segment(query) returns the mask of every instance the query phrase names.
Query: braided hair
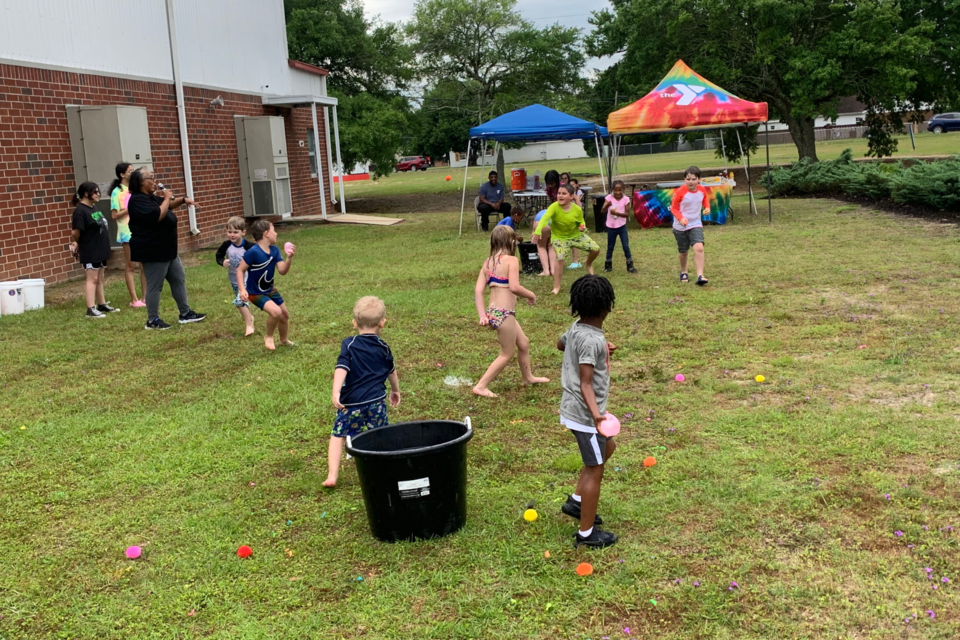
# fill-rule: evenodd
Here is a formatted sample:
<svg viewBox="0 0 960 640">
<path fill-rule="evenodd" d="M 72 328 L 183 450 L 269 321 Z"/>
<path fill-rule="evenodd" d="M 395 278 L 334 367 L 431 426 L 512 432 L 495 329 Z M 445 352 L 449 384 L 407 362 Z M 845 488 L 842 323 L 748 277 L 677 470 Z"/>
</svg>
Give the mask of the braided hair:
<svg viewBox="0 0 960 640">
<path fill-rule="evenodd" d="M 615 295 L 612 285 L 605 277 L 588 274 L 579 278 L 572 284 L 570 292 L 570 307 L 572 315 L 584 318 L 592 318 L 601 317 L 613 310 L 615 302 Z"/>
</svg>

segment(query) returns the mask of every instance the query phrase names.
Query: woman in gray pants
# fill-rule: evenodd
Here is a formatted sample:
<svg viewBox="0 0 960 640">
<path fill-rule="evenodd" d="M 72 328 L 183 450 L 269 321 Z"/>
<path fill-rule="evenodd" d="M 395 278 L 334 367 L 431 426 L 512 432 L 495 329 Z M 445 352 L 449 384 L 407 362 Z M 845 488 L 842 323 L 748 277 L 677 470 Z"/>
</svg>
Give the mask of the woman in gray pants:
<svg viewBox="0 0 960 640">
<path fill-rule="evenodd" d="M 196 205 L 190 198 L 173 198 L 173 192 L 167 189 L 158 195 L 156 183 L 152 172 L 145 168 L 134 171 L 129 180 L 130 199 L 127 206 L 130 222 L 131 237 L 130 244 L 132 261 L 141 263 L 147 281 L 146 302 L 148 317 L 145 329 L 166 329 L 171 326 L 159 318 L 159 303 L 164 281 L 169 282 L 172 294 L 180 312 L 179 323 L 184 324 L 202 321 L 206 316 L 195 312 L 189 307 L 185 282 L 185 272 L 178 255 L 177 218 L 173 210 L 185 204 Z"/>
</svg>

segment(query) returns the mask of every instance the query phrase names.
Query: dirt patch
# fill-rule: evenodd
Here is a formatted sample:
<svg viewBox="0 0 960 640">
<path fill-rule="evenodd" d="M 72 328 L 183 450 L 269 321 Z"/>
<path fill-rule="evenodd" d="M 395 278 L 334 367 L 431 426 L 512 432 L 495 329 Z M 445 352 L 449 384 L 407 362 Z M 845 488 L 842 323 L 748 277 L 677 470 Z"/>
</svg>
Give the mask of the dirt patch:
<svg viewBox="0 0 960 640">
<path fill-rule="evenodd" d="M 409 194 L 382 196 L 369 196 L 347 199 L 347 210 L 352 213 L 365 214 L 442 213 L 447 213 L 459 210 L 461 205 L 461 194 L 453 193 L 437 194 L 422 193 L 418 194 Z M 473 215 L 473 201 L 471 197 L 465 206 L 465 219 L 468 214 Z"/>
</svg>

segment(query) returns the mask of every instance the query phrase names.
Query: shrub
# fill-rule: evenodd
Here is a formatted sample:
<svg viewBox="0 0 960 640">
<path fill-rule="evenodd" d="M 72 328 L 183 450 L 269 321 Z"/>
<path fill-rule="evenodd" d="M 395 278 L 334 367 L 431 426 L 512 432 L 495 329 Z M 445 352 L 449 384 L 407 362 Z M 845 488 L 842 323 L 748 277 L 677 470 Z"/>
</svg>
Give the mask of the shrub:
<svg viewBox="0 0 960 640">
<path fill-rule="evenodd" d="M 921 204 L 943 211 L 960 211 L 960 160 L 955 160 L 936 162 L 920 162 L 891 176 L 891 197 L 895 202 L 907 204 Z"/>
<path fill-rule="evenodd" d="M 834 161 L 813 162 L 805 158 L 791 166 L 775 169 L 770 173 L 771 191 L 774 196 L 805 195 L 836 195 L 840 194 L 881 199 L 891 198 L 898 203 L 931 207 L 941 211 L 960 211 L 960 159 L 935 162 L 920 162 L 908 168 L 901 164 L 886 164 L 873 162 L 853 163 L 852 151 L 848 148 Z"/>
</svg>

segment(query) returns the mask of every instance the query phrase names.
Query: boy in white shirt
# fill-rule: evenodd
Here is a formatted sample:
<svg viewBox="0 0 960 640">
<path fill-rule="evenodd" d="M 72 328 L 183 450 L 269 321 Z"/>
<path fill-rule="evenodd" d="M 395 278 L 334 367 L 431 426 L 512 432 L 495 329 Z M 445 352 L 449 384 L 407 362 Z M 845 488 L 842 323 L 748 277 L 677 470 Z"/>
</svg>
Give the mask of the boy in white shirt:
<svg viewBox="0 0 960 640">
<path fill-rule="evenodd" d="M 700 184 L 701 171 L 697 166 L 691 166 L 685 172 L 685 185 L 676 189 L 669 209 L 674 218 L 673 231 L 678 245 L 681 283 L 689 282 L 687 270 L 687 254 L 691 246 L 693 246 L 698 286 L 705 286 L 709 281 L 704 275 L 704 241 L 701 211 L 710 213 L 709 197 L 705 189 Z"/>
</svg>

